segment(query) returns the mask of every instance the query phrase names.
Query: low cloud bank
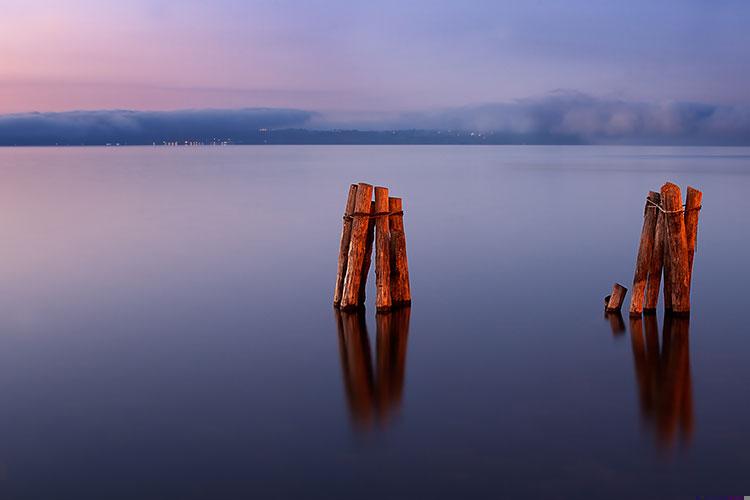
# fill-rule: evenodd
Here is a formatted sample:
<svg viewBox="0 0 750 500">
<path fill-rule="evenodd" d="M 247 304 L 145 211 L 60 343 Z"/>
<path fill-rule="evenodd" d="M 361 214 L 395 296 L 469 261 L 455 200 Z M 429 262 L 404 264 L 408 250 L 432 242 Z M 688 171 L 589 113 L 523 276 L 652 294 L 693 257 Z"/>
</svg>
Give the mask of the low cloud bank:
<svg viewBox="0 0 750 500">
<path fill-rule="evenodd" d="M 209 142 L 215 139 L 233 139 L 250 135 L 257 136 L 259 128 L 285 128 L 305 126 L 314 114 L 308 111 L 287 109 L 249 108 L 233 110 L 190 110 L 153 112 L 118 110 L 88 111 L 77 111 L 57 113 L 25 113 L 0 116 L 0 145 L 45 145 L 64 144 L 68 145 L 117 143 L 128 144 L 150 144 L 154 142 L 195 140 Z"/>
<path fill-rule="evenodd" d="M 82 111 L 58 113 L 31 113 L 0 116 L 0 145 L 103 144 L 107 143 L 142 144 L 192 140 L 206 142 L 229 139 L 236 143 L 401 143 L 459 143 L 600 144 L 731 145 L 750 145 L 750 106 L 683 102 L 653 103 L 602 99 L 575 92 L 555 92 L 542 97 L 423 112 L 408 112 L 365 119 L 351 115 L 335 116 L 305 110 L 257 108 L 230 110 L 193 110 L 158 112 L 123 111 Z M 407 134 L 389 134 L 382 131 L 405 130 Z M 258 132 L 262 128 L 272 130 L 270 134 Z"/>
<path fill-rule="evenodd" d="M 369 129 L 426 129 L 482 132 L 499 134 L 506 137 L 520 136 L 530 143 L 646 144 L 683 144 L 750 145 L 750 106 L 736 106 L 686 102 L 652 103 L 601 99 L 575 92 L 555 92 L 543 97 L 522 99 L 506 103 L 492 103 L 426 112 L 405 113 L 375 121 L 359 121 L 359 127 Z M 328 124 L 345 128 L 346 122 Z"/>
</svg>

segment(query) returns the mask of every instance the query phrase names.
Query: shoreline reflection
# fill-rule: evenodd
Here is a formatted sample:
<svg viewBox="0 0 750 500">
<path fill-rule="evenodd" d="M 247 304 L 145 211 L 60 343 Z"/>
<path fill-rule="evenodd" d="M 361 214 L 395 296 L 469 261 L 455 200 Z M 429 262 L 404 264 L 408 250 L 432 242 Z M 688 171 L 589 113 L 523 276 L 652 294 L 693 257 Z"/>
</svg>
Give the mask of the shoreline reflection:
<svg viewBox="0 0 750 500">
<path fill-rule="evenodd" d="M 378 313 L 376 317 L 376 363 L 373 367 L 370 345 L 364 311 L 349 312 L 335 311 L 337 326 L 342 375 L 352 424 L 359 430 L 369 430 L 377 424 L 386 427 L 401 405 L 403 393 L 410 314 L 410 308 L 406 307 L 386 313 Z"/>
<path fill-rule="evenodd" d="M 679 439 L 683 444 L 689 444 L 694 431 L 694 413 L 689 348 L 689 318 L 666 315 L 664 319 L 662 340 L 660 349 L 656 315 L 647 315 L 642 318 L 630 318 L 630 333 L 636 379 L 638 387 L 640 408 L 643 421 L 654 430 L 657 447 L 668 449 L 673 448 Z"/>
</svg>

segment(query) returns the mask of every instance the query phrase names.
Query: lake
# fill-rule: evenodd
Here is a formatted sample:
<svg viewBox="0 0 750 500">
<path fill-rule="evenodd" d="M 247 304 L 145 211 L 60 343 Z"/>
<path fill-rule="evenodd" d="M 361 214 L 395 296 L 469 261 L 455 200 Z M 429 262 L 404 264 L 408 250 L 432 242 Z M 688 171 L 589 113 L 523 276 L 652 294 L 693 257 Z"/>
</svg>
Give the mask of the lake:
<svg viewBox="0 0 750 500">
<path fill-rule="evenodd" d="M 5 498 L 581 498 L 683 498 L 750 493 L 750 342 L 746 286 L 750 279 L 750 149 L 646 147 L 350 147 L 231 147 L 0 148 L 0 494 Z M 634 322 L 625 318 L 604 317 L 603 299 L 616 281 L 631 287 L 646 194 L 669 181 L 703 190 L 689 322 L 657 316 Z M 387 186 L 403 199 L 413 307 L 376 319 L 373 275 L 369 278 L 367 310 L 361 315 L 338 314 L 331 308 L 342 217 L 349 183 L 361 181 Z"/>
</svg>

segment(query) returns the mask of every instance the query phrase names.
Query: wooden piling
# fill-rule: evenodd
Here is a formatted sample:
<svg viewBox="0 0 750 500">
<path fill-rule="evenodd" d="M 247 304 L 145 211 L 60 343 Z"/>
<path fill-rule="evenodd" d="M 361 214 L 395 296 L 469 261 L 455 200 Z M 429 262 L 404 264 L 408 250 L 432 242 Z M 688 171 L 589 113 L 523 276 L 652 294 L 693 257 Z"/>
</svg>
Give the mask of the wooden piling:
<svg viewBox="0 0 750 500">
<path fill-rule="evenodd" d="M 658 210 L 657 207 L 660 201 L 660 194 L 655 192 L 649 192 L 644 211 L 644 219 L 640 241 L 631 295 L 630 312 L 630 316 L 640 316 L 643 311 L 644 295 L 653 251 Z"/>
<path fill-rule="evenodd" d="M 363 308 L 366 300 L 366 288 L 372 257 L 372 252 L 374 241 L 375 220 L 372 216 L 375 212 L 375 203 L 373 200 L 370 205 L 370 217 L 367 229 L 365 248 L 365 252 L 362 267 L 359 296 L 359 303 Z"/>
<path fill-rule="evenodd" d="M 628 289 L 618 283 L 614 283 L 611 295 L 606 300 L 606 306 L 605 308 L 607 312 L 621 311 L 620 310 L 625 298 Z"/>
<path fill-rule="evenodd" d="M 688 256 L 688 288 L 691 284 L 693 263 L 697 240 L 697 229 L 700 209 L 702 202 L 702 192 L 689 186 L 687 190 L 685 208 L 685 224 Z"/>
<path fill-rule="evenodd" d="M 659 208 L 653 206 L 652 210 L 657 214 L 657 218 L 652 255 L 649 264 L 649 274 L 647 280 L 647 285 L 645 299 L 645 304 L 643 310 L 644 314 L 654 314 L 658 303 L 659 291 L 661 283 L 662 271 L 664 262 L 665 220 L 664 215 Z"/>
<path fill-rule="evenodd" d="M 389 214 L 389 205 L 388 188 L 384 187 L 375 187 L 375 206 L 374 213 L 377 214 L 375 221 L 376 239 L 375 244 L 376 248 L 375 255 L 376 289 L 376 309 L 381 312 L 388 311 L 391 307 L 390 270 L 390 247 Z"/>
<path fill-rule="evenodd" d="M 672 301 L 672 264 L 669 249 L 667 230 L 667 219 L 666 214 L 662 212 L 662 217 L 664 218 L 663 237 L 663 259 L 664 303 L 664 308 L 666 313 L 671 313 L 673 308 Z M 662 209 L 664 205 L 662 202 Z"/>
<path fill-rule="evenodd" d="M 355 208 L 352 225 L 345 278 L 340 307 L 344 309 L 353 309 L 363 304 L 360 300 L 360 286 L 362 282 L 362 271 L 366 252 L 368 227 L 370 223 L 370 209 L 373 189 L 371 185 L 364 183 L 359 183 L 357 189 Z"/>
<path fill-rule="evenodd" d="M 389 218 L 390 240 L 390 262 L 391 276 L 390 280 L 391 290 L 391 301 L 393 307 L 411 305 L 411 300 L 410 285 L 405 234 L 403 220 L 403 207 L 401 198 L 390 197 L 389 200 L 389 210 L 391 214 Z"/>
<path fill-rule="evenodd" d="M 348 259 L 348 253 L 351 235 L 352 223 L 352 215 L 355 210 L 357 187 L 355 183 L 350 186 L 344 213 L 339 255 L 336 280 L 333 303 L 336 308 L 340 305 Z"/>
<path fill-rule="evenodd" d="M 668 248 L 670 271 L 669 281 L 671 286 L 672 310 L 673 314 L 684 315 L 689 314 L 690 308 L 689 284 L 688 252 L 684 216 L 680 188 L 674 184 L 667 182 L 661 189 L 661 195 L 666 218 L 666 244 Z"/>
</svg>

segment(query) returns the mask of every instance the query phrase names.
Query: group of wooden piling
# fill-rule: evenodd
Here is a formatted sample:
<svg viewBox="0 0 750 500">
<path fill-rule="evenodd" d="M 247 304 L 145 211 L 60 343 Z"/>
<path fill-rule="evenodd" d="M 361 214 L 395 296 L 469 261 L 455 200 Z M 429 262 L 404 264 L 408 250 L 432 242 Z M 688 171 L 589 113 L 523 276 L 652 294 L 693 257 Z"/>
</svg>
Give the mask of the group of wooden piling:
<svg viewBox="0 0 750 500">
<path fill-rule="evenodd" d="M 346 310 L 364 307 L 366 282 L 371 263 L 373 242 L 375 247 L 376 301 L 377 311 L 382 312 L 398 307 L 410 305 L 411 301 L 406 245 L 403 221 L 403 207 L 401 198 L 390 197 L 387 187 L 375 187 L 373 200 L 373 185 L 363 183 L 350 185 L 344 214 L 333 306 Z"/>
<path fill-rule="evenodd" d="M 663 273 L 664 305 L 665 311 L 677 315 L 688 315 L 690 311 L 690 294 L 694 255 L 696 247 L 699 212 L 702 205 L 702 192 L 688 186 L 686 200 L 683 206 L 680 188 L 676 185 L 668 182 L 662 186 L 660 192 L 649 192 L 646 201 L 644 219 L 636 264 L 630 307 L 630 316 L 639 316 L 643 313 L 655 313 L 657 305 L 660 285 Z M 615 283 L 612 294 L 606 298 L 606 311 L 619 311 L 623 303 L 627 289 L 621 285 Z"/>
</svg>

